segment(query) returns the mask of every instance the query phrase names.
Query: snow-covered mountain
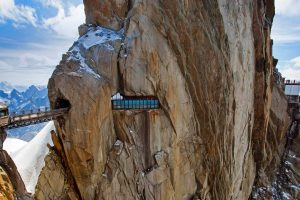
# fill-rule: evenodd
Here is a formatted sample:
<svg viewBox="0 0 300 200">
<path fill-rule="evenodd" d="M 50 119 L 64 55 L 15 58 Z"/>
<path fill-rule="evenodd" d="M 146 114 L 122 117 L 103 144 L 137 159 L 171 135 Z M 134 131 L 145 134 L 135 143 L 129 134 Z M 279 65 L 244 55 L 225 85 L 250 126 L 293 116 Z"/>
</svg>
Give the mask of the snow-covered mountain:
<svg viewBox="0 0 300 200">
<path fill-rule="evenodd" d="M 44 165 L 44 158 L 48 152 L 47 143 L 51 143 L 51 136 L 50 131 L 55 129 L 53 122 L 49 122 L 29 143 L 17 139 L 7 138 L 4 143 L 4 148 L 10 155 L 14 161 L 23 180 L 28 191 L 33 193 L 38 179 L 39 174 L 41 170 Z"/>
<path fill-rule="evenodd" d="M 14 88 L 9 92 L 0 89 L 0 101 L 5 102 L 9 107 L 10 112 L 16 112 L 18 111 L 36 109 L 42 107 L 47 107 L 49 106 L 48 93 L 47 88 L 43 86 L 37 86 L 31 85 L 30 87 L 25 90 L 25 91 L 21 92 Z"/>
<path fill-rule="evenodd" d="M 6 82 L 0 82 L 0 102 L 4 102 L 8 105 L 10 113 L 15 112 L 19 112 L 24 110 L 27 111 L 32 109 L 36 109 L 42 107 L 49 107 L 48 92 L 47 88 L 44 86 L 36 86 L 32 85 L 32 86 L 26 88 L 23 86 L 14 86 Z M 30 141 L 47 123 L 43 123 L 41 124 L 33 125 L 16 129 L 10 130 L 8 132 L 8 136 L 11 137 L 21 139 L 26 141 Z"/>
<path fill-rule="evenodd" d="M 27 88 L 26 86 L 18 85 L 13 85 L 5 81 L 1 82 L 0 83 L 0 90 L 4 91 L 8 93 L 12 91 L 13 89 L 17 89 L 17 90 L 22 92 L 26 90 Z"/>
</svg>

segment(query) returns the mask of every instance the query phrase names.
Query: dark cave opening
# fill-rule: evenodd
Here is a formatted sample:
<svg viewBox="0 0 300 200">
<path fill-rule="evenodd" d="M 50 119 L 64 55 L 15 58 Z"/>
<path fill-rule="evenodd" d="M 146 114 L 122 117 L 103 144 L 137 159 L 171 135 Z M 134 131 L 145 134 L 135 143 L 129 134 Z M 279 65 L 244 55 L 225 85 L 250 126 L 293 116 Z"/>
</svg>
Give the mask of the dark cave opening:
<svg viewBox="0 0 300 200">
<path fill-rule="evenodd" d="M 55 102 L 54 109 L 70 108 L 71 108 L 71 105 L 69 101 L 65 99 L 61 98 L 58 98 Z"/>
</svg>

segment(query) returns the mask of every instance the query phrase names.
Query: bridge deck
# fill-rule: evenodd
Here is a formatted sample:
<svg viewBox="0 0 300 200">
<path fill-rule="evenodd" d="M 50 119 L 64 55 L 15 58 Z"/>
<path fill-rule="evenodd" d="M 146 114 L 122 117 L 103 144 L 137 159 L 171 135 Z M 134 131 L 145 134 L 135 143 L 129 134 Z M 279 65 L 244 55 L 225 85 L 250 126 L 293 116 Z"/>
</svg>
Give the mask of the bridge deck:
<svg viewBox="0 0 300 200">
<path fill-rule="evenodd" d="M 34 112 L 26 113 L 18 114 L 20 115 L 15 114 L 11 115 L 8 120 L 8 124 L 5 125 L 1 127 L 3 128 L 8 129 L 16 128 L 29 125 L 34 124 L 45 122 L 53 120 L 60 116 L 61 116 L 68 112 L 69 108 L 60 108 L 62 109 L 49 110 Z"/>
</svg>

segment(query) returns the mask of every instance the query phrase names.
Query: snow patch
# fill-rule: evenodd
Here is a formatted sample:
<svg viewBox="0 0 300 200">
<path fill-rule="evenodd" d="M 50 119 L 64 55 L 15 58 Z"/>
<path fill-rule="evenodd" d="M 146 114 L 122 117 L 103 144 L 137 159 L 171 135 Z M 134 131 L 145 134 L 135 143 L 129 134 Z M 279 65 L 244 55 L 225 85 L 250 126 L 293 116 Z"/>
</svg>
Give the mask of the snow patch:
<svg viewBox="0 0 300 200">
<path fill-rule="evenodd" d="M 37 184 L 38 177 L 44 165 L 44 159 L 48 152 L 47 143 L 52 144 L 50 131 L 55 129 L 53 122 L 49 122 L 33 139 L 22 147 L 17 150 L 12 152 L 10 155 L 14 161 L 21 176 L 25 184 L 26 188 L 28 192 L 34 193 L 36 184 Z"/>
<path fill-rule="evenodd" d="M 95 79 L 99 79 L 102 77 L 94 71 L 86 62 L 86 58 L 85 57 L 82 53 L 81 49 L 82 47 L 85 51 L 86 50 L 92 47 L 100 44 L 108 50 L 110 51 L 114 51 L 115 50 L 113 46 L 108 43 L 117 40 L 121 40 L 123 36 L 123 30 L 122 30 L 118 32 L 108 29 L 97 26 L 97 27 L 90 26 L 87 33 L 79 38 L 77 42 L 74 43 L 73 47 L 70 48 L 68 52 L 69 57 L 67 61 L 71 61 L 71 60 L 79 62 L 80 66 L 78 72 L 86 73 L 92 75 Z M 68 74 L 73 76 L 76 74 Z"/>
<path fill-rule="evenodd" d="M 101 79 L 101 76 L 93 71 L 86 63 L 85 60 L 85 58 L 81 55 L 79 47 L 76 45 L 74 45 L 69 51 L 70 55 L 69 53 L 70 57 L 69 56 L 68 61 L 72 61 L 71 60 L 79 62 L 80 66 L 78 72 L 83 72 L 91 75 L 96 79 Z"/>
<path fill-rule="evenodd" d="M 20 149 L 25 146 L 28 142 L 18 139 L 14 138 L 8 138 L 4 141 L 3 145 L 3 149 L 6 150 L 9 155 L 13 155 L 12 154 Z"/>
<path fill-rule="evenodd" d="M 111 100 L 122 100 L 123 98 L 123 96 L 119 93 L 114 94 L 111 98 Z"/>
<path fill-rule="evenodd" d="M 96 45 L 103 44 L 105 43 L 105 46 L 110 50 L 114 50 L 114 48 L 107 42 L 112 41 L 121 40 L 122 38 L 122 31 L 118 32 L 98 26 L 99 27 L 90 27 L 87 33 L 79 38 L 78 42 L 82 44 L 86 49 L 88 49 Z"/>
<path fill-rule="evenodd" d="M 284 199 L 289 200 L 293 199 L 291 195 L 285 192 L 282 192 L 282 197 L 283 195 Z"/>
</svg>

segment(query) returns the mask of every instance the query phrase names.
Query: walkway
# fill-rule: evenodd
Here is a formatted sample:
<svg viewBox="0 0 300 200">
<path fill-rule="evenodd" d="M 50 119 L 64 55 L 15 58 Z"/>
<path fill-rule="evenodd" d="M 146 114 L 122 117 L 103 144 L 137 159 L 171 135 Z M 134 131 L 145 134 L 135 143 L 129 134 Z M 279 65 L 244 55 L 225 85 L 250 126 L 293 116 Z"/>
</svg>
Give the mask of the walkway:
<svg viewBox="0 0 300 200">
<path fill-rule="evenodd" d="M 49 121 L 56 119 L 61 116 L 65 114 L 69 111 L 69 108 L 62 108 L 51 110 L 49 108 L 45 108 L 43 109 L 39 109 L 35 111 L 24 112 L 18 113 L 14 113 L 9 116 L 8 117 L 8 123 L 0 127 L 1 128 L 7 129 L 11 129 L 30 125 Z"/>
<path fill-rule="evenodd" d="M 122 96 L 122 95 L 118 93 L 111 98 L 112 109 L 115 110 L 146 110 L 159 109 L 160 107 L 160 103 L 157 97 L 151 96 Z"/>
</svg>

